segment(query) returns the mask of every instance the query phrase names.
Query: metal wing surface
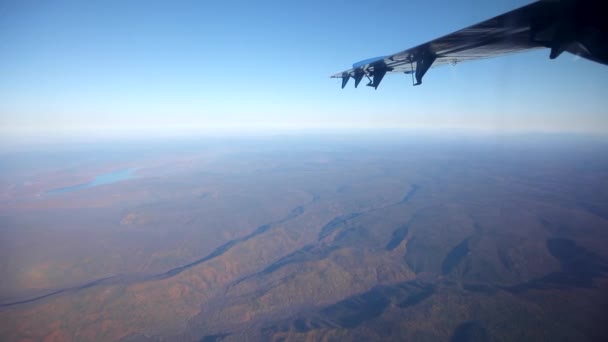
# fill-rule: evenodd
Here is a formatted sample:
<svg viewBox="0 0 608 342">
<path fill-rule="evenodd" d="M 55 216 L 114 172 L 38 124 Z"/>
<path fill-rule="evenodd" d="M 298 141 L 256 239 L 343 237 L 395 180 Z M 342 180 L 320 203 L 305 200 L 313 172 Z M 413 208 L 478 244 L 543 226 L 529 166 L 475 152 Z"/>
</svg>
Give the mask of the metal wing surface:
<svg viewBox="0 0 608 342">
<path fill-rule="evenodd" d="M 606 17 L 594 12 L 601 1 L 591 0 L 567 1 L 549 1 L 545 0 L 533 3 L 420 45 L 388 56 L 379 57 L 355 63 L 352 69 L 330 76 L 343 79 L 342 85 L 343 89 L 350 78 L 354 78 L 356 87 L 364 76 L 370 79 L 368 85 L 377 88 L 386 73 L 400 73 L 413 74 L 414 85 L 419 85 L 429 68 L 504 55 L 539 48 L 551 48 L 550 58 L 555 58 L 565 50 L 589 59 L 606 64 Z"/>
</svg>

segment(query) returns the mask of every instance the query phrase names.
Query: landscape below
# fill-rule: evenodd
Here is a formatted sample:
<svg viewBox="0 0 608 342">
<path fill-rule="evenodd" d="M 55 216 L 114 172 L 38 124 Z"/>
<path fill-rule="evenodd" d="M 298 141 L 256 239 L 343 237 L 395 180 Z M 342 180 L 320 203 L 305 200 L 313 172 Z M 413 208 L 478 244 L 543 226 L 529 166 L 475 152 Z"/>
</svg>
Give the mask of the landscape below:
<svg viewBox="0 0 608 342">
<path fill-rule="evenodd" d="M 608 340 L 604 309 L 608 304 L 608 144 L 600 139 L 561 136 L 459 137 L 344 135 L 330 136 L 279 136 L 272 138 L 234 138 L 94 146 L 41 148 L 28 152 L 0 152 L 0 341 L 124 340 L 129 341 L 184 340 L 211 341 L 269 340 L 274 341 L 336 340 L 492 341 L 497 340 L 533 341 L 544 340 L 593 341 Z"/>
</svg>

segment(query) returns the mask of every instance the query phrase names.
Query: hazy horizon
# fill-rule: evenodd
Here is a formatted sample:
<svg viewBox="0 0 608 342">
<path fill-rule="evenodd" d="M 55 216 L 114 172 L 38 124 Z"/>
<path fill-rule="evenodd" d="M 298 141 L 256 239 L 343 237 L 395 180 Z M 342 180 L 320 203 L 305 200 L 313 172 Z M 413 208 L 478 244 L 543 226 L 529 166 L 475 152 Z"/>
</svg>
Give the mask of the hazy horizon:
<svg viewBox="0 0 608 342">
<path fill-rule="evenodd" d="M 592 132 L 572 130 L 568 131 L 539 130 L 529 129 L 506 130 L 498 129 L 448 128 L 425 128 L 375 127 L 281 127 L 243 127 L 237 128 L 224 126 L 211 128 L 188 128 L 159 130 L 135 129 L 93 129 L 89 131 L 71 130 L 61 132 L 50 130 L 31 132 L 12 133 L 0 135 L 1 150 L 31 146 L 83 144 L 134 142 L 163 142 L 170 143 L 188 140 L 207 139 L 250 139 L 263 138 L 272 139 L 282 137 L 320 137 L 324 138 L 345 136 L 355 138 L 377 137 L 382 138 L 402 138 L 406 139 L 414 137 L 428 138 L 441 137 L 448 138 L 452 137 L 456 139 L 469 137 L 474 138 L 491 138 L 500 139 L 521 137 L 526 139 L 535 138 L 541 139 L 558 137 L 588 139 L 600 141 L 608 141 L 608 132 Z"/>
</svg>

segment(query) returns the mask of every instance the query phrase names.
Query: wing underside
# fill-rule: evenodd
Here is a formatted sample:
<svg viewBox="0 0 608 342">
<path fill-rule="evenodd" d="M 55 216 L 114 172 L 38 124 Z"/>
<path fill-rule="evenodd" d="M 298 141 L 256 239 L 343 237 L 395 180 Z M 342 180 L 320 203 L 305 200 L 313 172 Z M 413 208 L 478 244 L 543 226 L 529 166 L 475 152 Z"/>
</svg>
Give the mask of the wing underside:
<svg viewBox="0 0 608 342">
<path fill-rule="evenodd" d="M 556 58 L 562 51 L 569 51 L 601 63 L 606 63 L 604 54 L 598 58 L 591 53 L 589 48 L 595 43 L 581 37 L 586 31 L 580 28 L 580 22 L 585 20 L 585 24 L 589 25 L 589 20 L 600 1 L 590 0 L 569 1 L 561 0 L 536 2 L 423 44 L 391 55 L 370 60 L 369 63 L 355 64 L 352 69 L 330 76 L 343 79 L 342 87 L 353 77 L 356 87 L 364 76 L 370 79 L 369 86 L 377 88 L 386 73 L 413 73 L 415 80 L 415 85 L 420 84 L 425 73 L 432 67 L 494 57 L 544 47 L 552 48 L 551 58 Z M 595 39 L 600 41 L 600 48 L 594 48 L 599 52 L 605 54 L 605 24 L 599 24 L 604 31 L 594 28 L 594 32 L 603 33 Z M 598 17 L 595 21 L 603 23 L 604 19 Z"/>
</svg>

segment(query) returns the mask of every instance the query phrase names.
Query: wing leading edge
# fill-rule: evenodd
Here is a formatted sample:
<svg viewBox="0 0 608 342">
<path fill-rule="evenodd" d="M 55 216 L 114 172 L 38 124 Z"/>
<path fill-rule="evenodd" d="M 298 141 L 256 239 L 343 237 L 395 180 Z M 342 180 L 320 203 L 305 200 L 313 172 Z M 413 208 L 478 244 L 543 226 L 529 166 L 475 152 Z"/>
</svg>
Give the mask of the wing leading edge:
<svg viewBox="0 0 608 342">
<path fill-rule="evenodd" d="M 350 78 L 354 79 L 356 88 L 364 77 L 370 79 L 367 85 L 377 89 L 382 80 L 387 73 L 399 73 L 412 74 L 413 85 L 419 85 L 427 71 L 432 67 L 494 57 L 517 52 L 540 48 L 551 48 L 550 59 L 556 58 L 565 51 L 599 63 L 608 65 L 608 20 L 603 0 L 543 0 L 528 5 L 409 49 L 391 55 L 369 59 L 354 64 L 353 68 L 331 76 L 333 78 L 342 78 L 342 89 L 346 86 Z"/>
</svg>

